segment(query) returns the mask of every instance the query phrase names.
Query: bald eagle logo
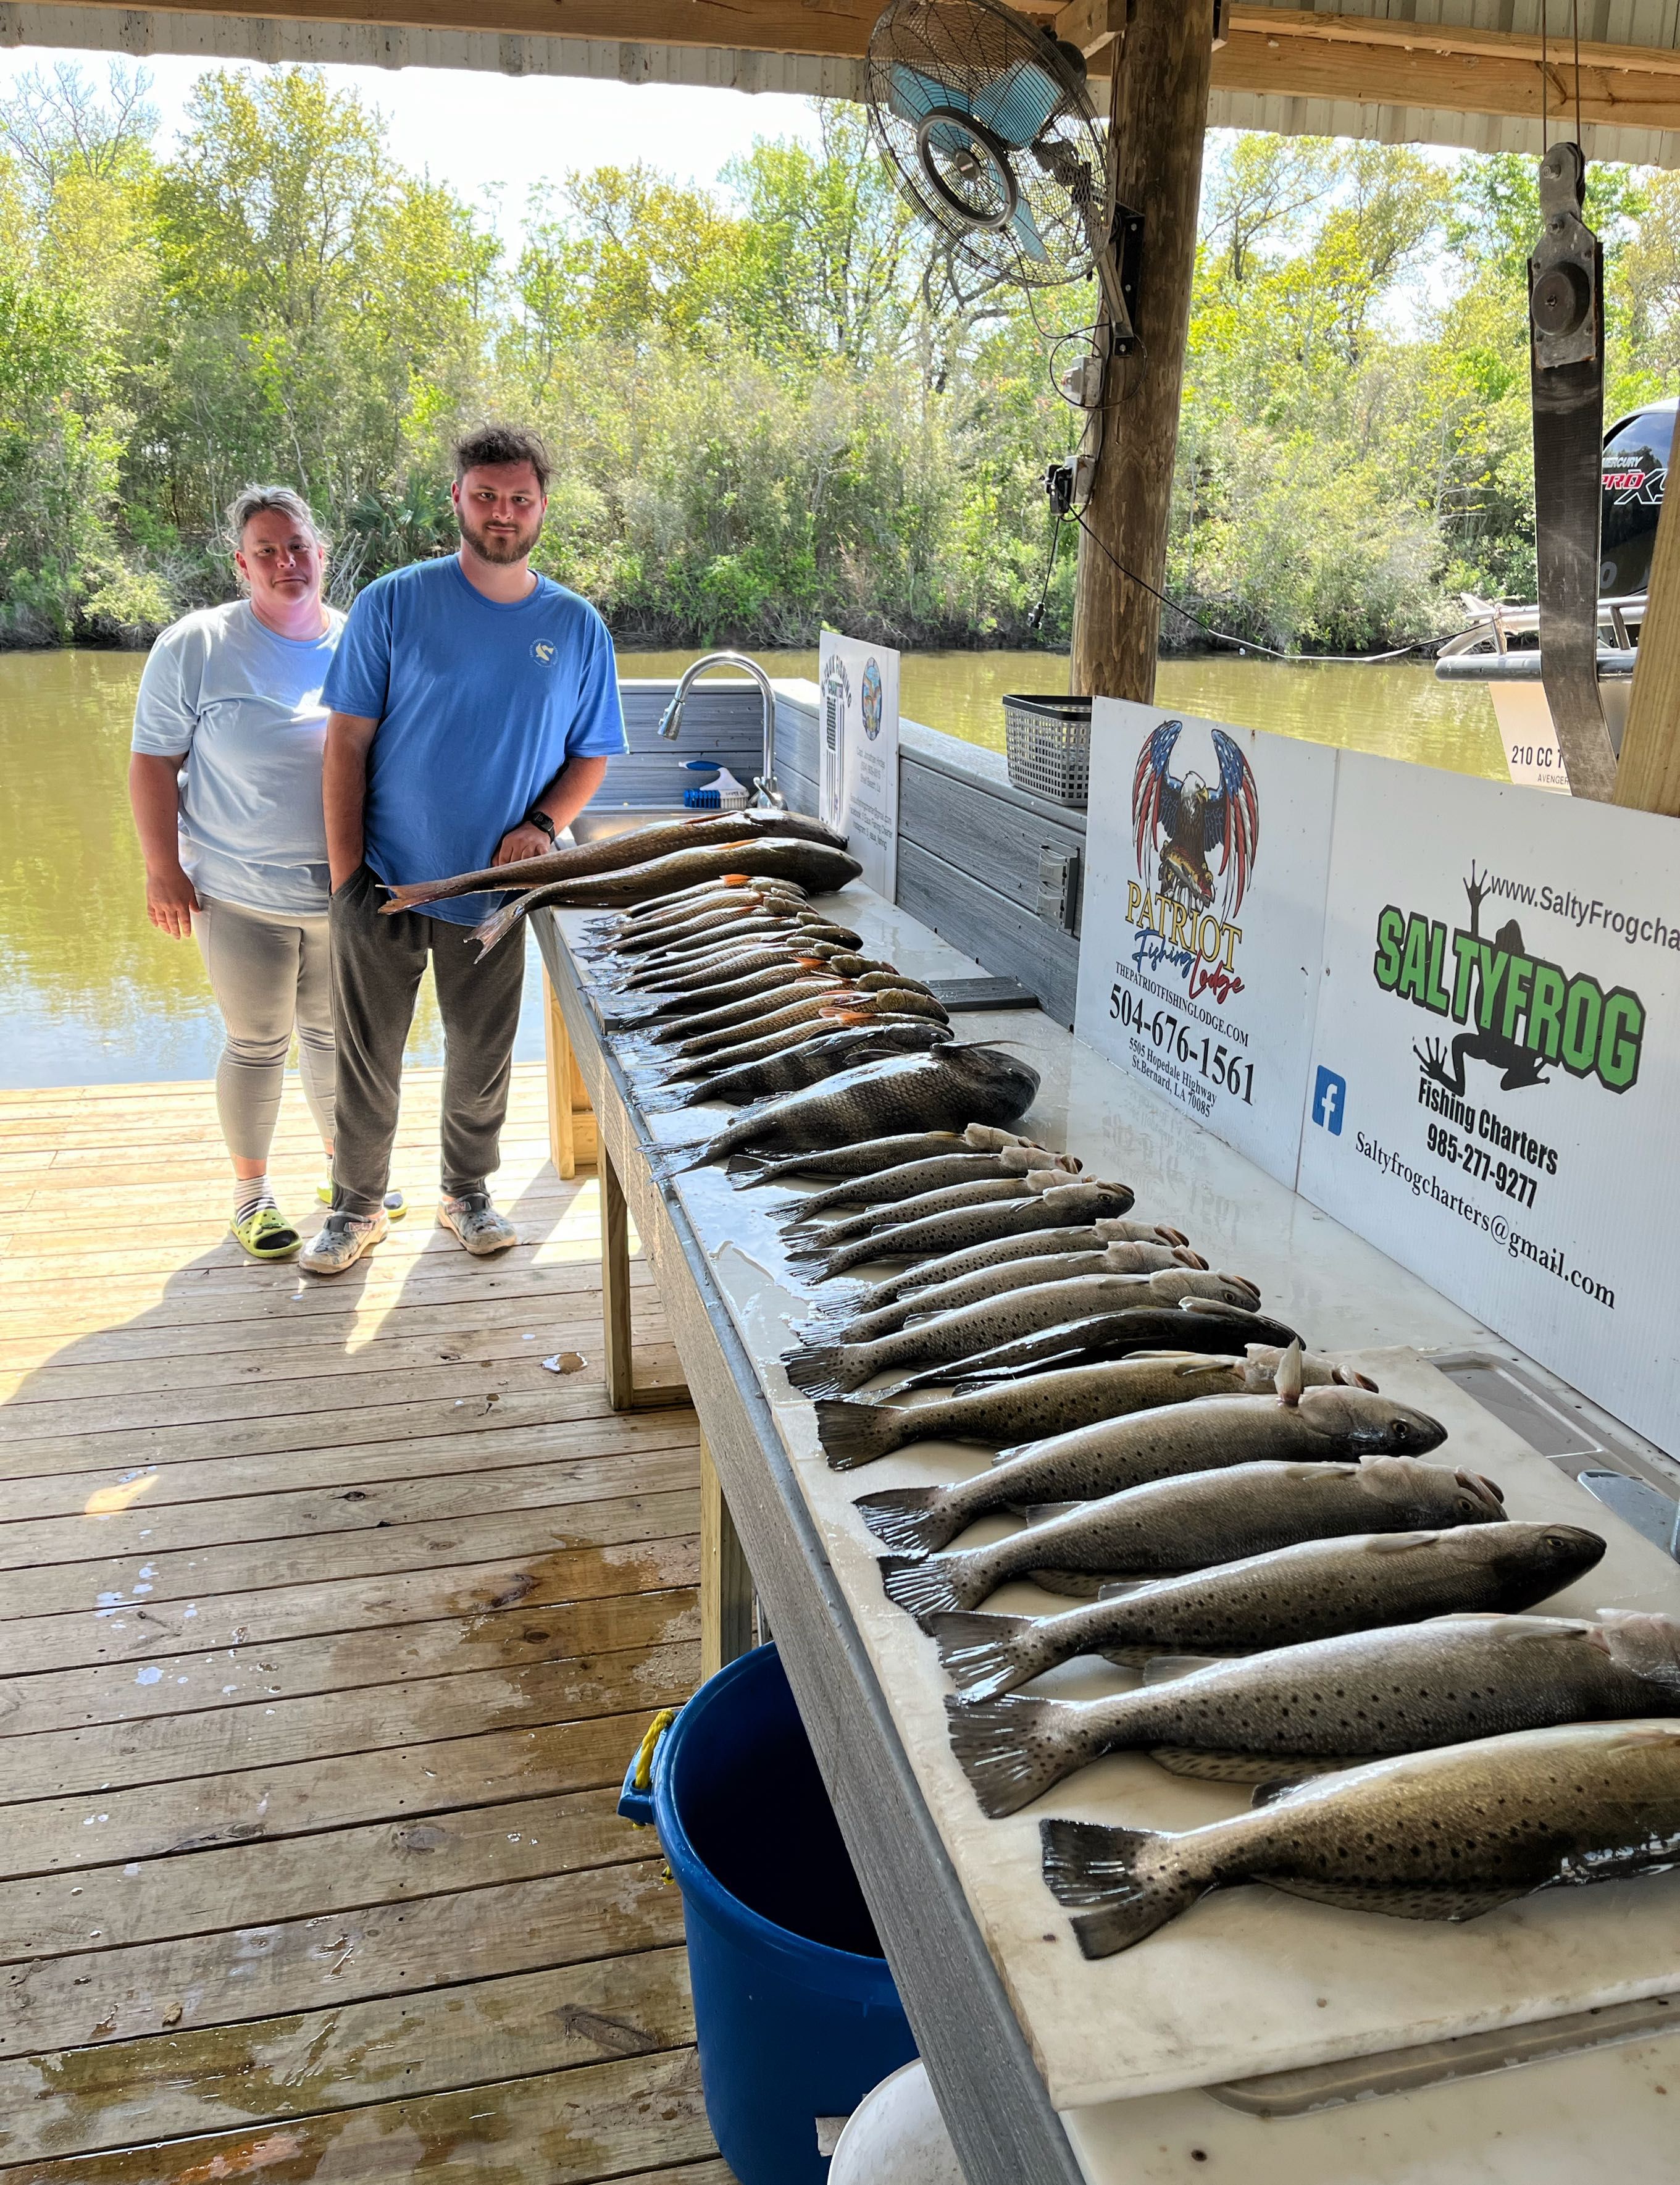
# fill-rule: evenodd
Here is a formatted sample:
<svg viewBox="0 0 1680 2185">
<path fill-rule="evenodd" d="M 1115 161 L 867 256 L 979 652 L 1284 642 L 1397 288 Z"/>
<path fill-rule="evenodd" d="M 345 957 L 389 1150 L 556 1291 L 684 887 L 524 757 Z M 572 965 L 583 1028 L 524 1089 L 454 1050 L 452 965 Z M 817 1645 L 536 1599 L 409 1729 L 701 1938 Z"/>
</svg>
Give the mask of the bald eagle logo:
<svg viewBox="0 0 1680 2185">
<path fill-rule="evenodd" d="M 1203 912 L 1214 908 L 1217 895 L 1220 918 L 1234 919 L 1250 881 L 1259 838 L 1259 792 L 1251 765 L 1236 740 L 1215 727 L 1210 732 L 1220 776 L 1212 785 L 1191 768 L 1180 778 L 1171 772 L 1172 757 L 1184 724 L 1169 718 L 1147 736 L 1140 752 L 1134 779 L 1132 808 L 1138 872 L 1147 884 L 1151 858 L 1156 859 L 1156 892 Z"/>
</svg>

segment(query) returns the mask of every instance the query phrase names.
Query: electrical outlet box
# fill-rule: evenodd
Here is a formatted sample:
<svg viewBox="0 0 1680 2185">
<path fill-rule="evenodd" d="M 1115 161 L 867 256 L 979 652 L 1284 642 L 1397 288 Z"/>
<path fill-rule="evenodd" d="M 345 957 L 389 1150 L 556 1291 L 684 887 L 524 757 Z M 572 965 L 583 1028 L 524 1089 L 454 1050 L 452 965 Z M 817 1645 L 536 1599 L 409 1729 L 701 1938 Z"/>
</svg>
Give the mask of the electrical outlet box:
<svg viewBox="0 0 1680 2185">
<path fill-rule="evenodd" d="M 1080 360 L 1063 374 L 1061 382 L 1062 390 L 1070 403 L 1083 409 L 1091 410 L 1100 406 L 1103 396 L 1106 366 L 1103 360 L 1095 355 Z"/>
<path fill-rule="evenodd" d="M 1040 853 L 1037 914 L 1063 932 L 1078 933 L 1080 902 L 1081 858 L 1079 851 L 1063 852 L 1045 849 Z"/>
</svg>

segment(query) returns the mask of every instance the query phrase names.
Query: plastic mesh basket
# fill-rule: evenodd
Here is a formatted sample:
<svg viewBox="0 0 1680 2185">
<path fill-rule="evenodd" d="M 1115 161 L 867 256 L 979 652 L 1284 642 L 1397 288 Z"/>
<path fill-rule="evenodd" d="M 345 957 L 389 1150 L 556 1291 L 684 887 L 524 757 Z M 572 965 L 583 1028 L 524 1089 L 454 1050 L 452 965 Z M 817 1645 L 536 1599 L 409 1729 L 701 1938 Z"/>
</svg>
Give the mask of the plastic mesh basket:
<svg viewBox="0 0 1680 2185">
<path fill-rule="evenodd" d="M 1007 695 L 1003 696 L 1007 770 L 1011 784 L 1028 793 L 1081 809 L 1088 802 L 1091 701 L 1089 697 Z"/>
</svg>

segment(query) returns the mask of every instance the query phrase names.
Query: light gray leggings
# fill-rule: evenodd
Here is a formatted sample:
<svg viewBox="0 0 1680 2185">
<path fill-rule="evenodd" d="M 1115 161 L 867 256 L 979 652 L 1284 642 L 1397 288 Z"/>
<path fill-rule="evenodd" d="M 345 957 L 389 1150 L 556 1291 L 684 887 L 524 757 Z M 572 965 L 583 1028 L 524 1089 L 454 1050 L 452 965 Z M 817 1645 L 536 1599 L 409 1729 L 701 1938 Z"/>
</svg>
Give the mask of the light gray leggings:
<svg viewBox="0 0 1680 2185">
<path fill-rule="evenodd" d="M 307 1104 L 324 1140 L 332 1137 L 335 1071 L 327 918 L 237 906 L 202 897 L 193 925 L 228 1034 L 216 1076 L 219 1116 L 229 1153 L 233 1158 L 267 1161 L 281 1101 L 286 1062 L 294 1027 L 299 1039 L 301 1081 Z"/>
</svg>

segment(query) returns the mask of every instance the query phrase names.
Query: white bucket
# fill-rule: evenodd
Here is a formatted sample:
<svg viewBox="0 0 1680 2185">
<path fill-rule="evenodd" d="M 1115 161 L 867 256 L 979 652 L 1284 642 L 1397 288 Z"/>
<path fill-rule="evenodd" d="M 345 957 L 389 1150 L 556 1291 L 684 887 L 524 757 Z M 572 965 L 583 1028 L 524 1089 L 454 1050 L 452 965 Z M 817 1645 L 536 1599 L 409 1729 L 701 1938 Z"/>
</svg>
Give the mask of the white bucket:
<svg viewBox="0 0 1680 2185">
<path fill-rule="evenodd" d="M 875 2087 L 851 2115 L 835 2148 L 828 2185 L 965 2185 L 965 2180 L 921 2061 L 907 2065 Z"/>
</svg>

